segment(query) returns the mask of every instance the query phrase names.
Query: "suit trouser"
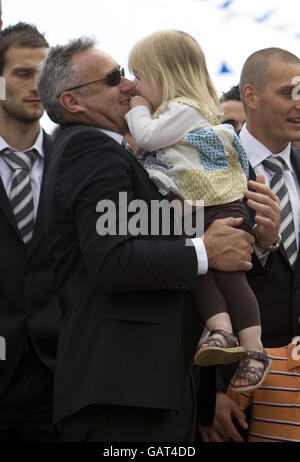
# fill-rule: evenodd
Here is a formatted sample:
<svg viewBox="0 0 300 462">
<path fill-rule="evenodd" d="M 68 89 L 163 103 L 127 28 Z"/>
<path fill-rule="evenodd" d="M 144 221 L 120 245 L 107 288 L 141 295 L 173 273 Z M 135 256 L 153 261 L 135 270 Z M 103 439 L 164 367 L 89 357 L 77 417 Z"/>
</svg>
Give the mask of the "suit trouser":
<svg viewBox="0 0 300 462">
<path fill-rule="evenodd" d="M 56 429 L 52 423 L 53 378 L 53 375 L 37 356 L 31 345 L 29 345 L 23 354 L 13 378 L 8 387 L 0 397 L 0 442 L 19 442 L 58 441 Z"/>
<path fill-rule="evenodd" d="M 195 408 L 195 389 L 191 371 L 186 377 L 183 390 L 179 412 L 166 410 L 149 408 L 103 405 L 91 405 L 84 408 L 76 414 L 70 416 L 62 421 L 62 441 L 109 442 L 192 442 L 195 438 L 195 427 L 196 423 Z"/>
</svg>

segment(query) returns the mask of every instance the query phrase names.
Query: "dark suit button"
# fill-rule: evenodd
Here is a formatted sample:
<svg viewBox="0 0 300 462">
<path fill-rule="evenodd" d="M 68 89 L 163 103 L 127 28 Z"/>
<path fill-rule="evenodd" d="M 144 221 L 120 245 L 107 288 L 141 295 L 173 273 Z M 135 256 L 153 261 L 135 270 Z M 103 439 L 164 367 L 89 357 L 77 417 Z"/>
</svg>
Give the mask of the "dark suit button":
<svg viewBox="0 0 300 462">
<path fill-rule="evenodd" d="M 27 319 L 31 320 L 29 319 L 31 319 L 33 314 L 31 310 L 30 312 L 27 313 Z"/>
</svg>

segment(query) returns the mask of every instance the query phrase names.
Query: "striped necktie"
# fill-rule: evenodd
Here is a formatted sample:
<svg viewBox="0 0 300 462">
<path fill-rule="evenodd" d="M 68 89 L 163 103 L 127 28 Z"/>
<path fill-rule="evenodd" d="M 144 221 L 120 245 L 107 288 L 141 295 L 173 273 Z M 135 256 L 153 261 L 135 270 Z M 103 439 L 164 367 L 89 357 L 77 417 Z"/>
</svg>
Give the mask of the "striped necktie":
<svg viewBox="0 0 300 462">
<path fill-rule="evenodd" d="M 292 267 L 297 259 L 297 247 L 295 229 L 291 205 L 288 191 L 283 178 L 283 170 L 286 163 L 281 157 L 273 156 L 263 161 L 263 165 L 268 169 L 272 171 L 273 175 L 270 183 L 270 187 L 280 200 L 281 220 L 280 233 L 282 237 L 282 241 L 287 257 Z"/>
<path fill-rule="evenodd" d="M 23 242 L 26 244 L 32 239 L 34 226 L 34 215 L 33 196 L 30 178 L 30 171 L 36 155 L 36 150 L 34 149 L 23 152 L 14 150 L 10 148 L 6 148 L 1 153 L 4 160 L 13 171 L 11 187 L 9 198 L 12 210 L 15 217 L 17 226 L 20 232 Z"/>
</svg>

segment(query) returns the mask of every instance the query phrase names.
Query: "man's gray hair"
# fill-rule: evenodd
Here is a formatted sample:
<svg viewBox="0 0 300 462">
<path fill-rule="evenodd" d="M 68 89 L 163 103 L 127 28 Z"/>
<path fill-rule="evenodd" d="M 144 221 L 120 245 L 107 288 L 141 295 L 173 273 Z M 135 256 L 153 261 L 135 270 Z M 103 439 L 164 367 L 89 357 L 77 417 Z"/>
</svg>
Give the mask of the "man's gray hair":
<svg viewBox="0 0 300 462">
<path fill-rule="evenodd" d="M 79 84 L 79 75 L 77 66 L 72 61 L 72 57 L 77 54 L 95 46 L 95 39 L 82 37 L 77 39 L 72 40 L 66 45 L 59 45 L 51 48 L 41 68 L 38 79 L 38 90 L 41 101 L 48 115 L 55 123 L 61 123 L 62 109 L 59 98 L 62 92 Z"/>
</svg>

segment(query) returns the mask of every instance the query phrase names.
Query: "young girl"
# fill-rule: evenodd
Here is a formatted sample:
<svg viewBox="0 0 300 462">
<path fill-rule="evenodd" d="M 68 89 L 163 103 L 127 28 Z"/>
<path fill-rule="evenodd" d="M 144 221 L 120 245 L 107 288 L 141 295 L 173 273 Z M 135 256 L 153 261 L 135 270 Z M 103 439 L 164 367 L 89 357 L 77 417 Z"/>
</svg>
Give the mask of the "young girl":
<svg viewBox="0 0 300 462">
<path fill-rule="evenodd" d="M 137 79 L 137 88 L 139 95 L 131 99 L 131 109 L 125 116 L 130 130 L 139 147 L 146 152 L 142 157 L 143 165 L 163 195 L 171 197 L 175 195 L 195 206 L 197 200 L 204 200 L 204 230 L 216 219 L 228 217 L 244 217 L 242 228 L 251 233 L 251 225 L 247 211 L 242 201 L 243 194 L 247 187 L 248 163 L 246 154 L 231 125 L 218 125 L 218 98 L 208 73 L 204 55 L 201 48 L 195 39 L 186 33 L 174 30 L 167 30 L 154 33 L 138 42 L 130 54 L 129 67 Z M 271 364 L 263 348 L 260 338 L 261 332 L 259 310 L 256 299 L 248 284 L 244 272 L 223 272 L 209 269 L 207 275 L 199 277 L 196 299 L 199 314 L 210 332 L 210 336 L 199 348 L 195 356 L 195 362 L 199 365 L 224 364 L 240 360 L 238 369 L 231 383 L 235 392 L 254 390 L 264 381 Z M 237 331 L 241 347 L 233 334 L 232 323 Z"/>
</svg>

